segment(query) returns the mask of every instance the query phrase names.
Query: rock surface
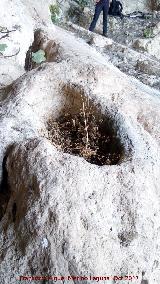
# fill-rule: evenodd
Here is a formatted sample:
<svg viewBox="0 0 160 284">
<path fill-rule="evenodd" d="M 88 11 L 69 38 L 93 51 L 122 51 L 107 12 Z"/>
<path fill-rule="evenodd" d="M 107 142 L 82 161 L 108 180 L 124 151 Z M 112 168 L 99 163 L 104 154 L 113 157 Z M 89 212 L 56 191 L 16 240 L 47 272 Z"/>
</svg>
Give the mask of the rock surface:
<svg viewBox="0 0 160 284">
<path fill-rule="evenodd" d="M 136 275 L 140 278 L 135 283 L 143 283 L 142 278 L 150 283 L 159 284 L 159 255 L 160 251 L 159 206 L 160 199 L 159 192 L 160 161 L 159 112 L 160 102 L 159 93 L 133 79 L 129 78 L 107 62 L 105 58 L 81 40 L 76 40 L 74 36 L 57 27 L 55 32 L 51 30 L 45 34 L 59 44 L 61 48 L 61 62 L 47 63 L 23 76 L 14 83 L 10 92 L 4 101 L 1 111 L 1 164 L 6 154 L 6 162 L 3 168 L 2 185 L 7 184 L 9 197 L 7 204 L 3 204 L 1 227 L 1 283 L 16 283 L 16 277 L 23 275 L 60 275 L 64 276 L 73 275 L 90 276 Z M 49 116 L 58 117 L 62 111 L 72 108 L 79 111 L 80 105 L 81 90 L 93 103 L 97 109 L 114 122 L 118 130 L 118 134 L 125 148 L 125 154 L 120 164 L 100 167 L 87 162 L 82 158 L 60 152 L 46 138 L 46 123 Z M 64 92 L 64 86 L 69 87 L 70 92 Z M 1 191 L 5 195 L 3 187 Z M 89 283 L 95 283 L 94 279 Z M 115 283 L 123 283 L 121 280 Z M 107 282 L 112 283 L 113 279 Z"/>
<path fill-rule="evenodd" d="M 124 12 L 126 13 L 130 13 L 136 11 L 140 11 L 145 12 L 150 10 L 150 8 L 148 4 L 149 2 L 148 0 L 144 0 L 136 1 L 138 0 L 133 1 L 125 0 L 120 1 L 122 2 L 124 8 Z"/>
<path fill-rule="evenodd" d="M 126 0 L 121 0 L 120 2 L 122 3 L 123 7 L 123 12 L 126 14 L 131 13 L 136 11 L 147 12 L 151 11 L 151 7 L 150 2 L 154 2 L 151 0 L 136 0 L 132 1 Z M 75 4 L 73 0 L 68 0 L 66 1 L 58 2 L 61 6 L 64 12 L 65 11 L 70 7 L 68 6 Z M 94 0 L 90 0 L 88 6 L 91 7 L 92 7 L 95 1 Z M 158 1 L 154 1 L 157 2 L 158 4 Z"/>
<path fill-rule="evenodd" d="M 160 47 L 159 49 L 160 43 L 160 35 L 158 35 L 153 38 L 149 39 L 138 39 L 134 41 L 133 46 L 134 48 L 142 51 L 146 51 L 150 54 L 156 57 L 160 60 Z"/>
<path fill-rule="evenodd" d="M 43 28 L 43 32 L 39 32 L 39 47 L 45 50 L 47 61 L 39 66 L 31 66 L 31 70 L 1 90 L 0 130 L 0 170 L 1 176 L 0 199 L 0 278 L 2 284 L 16 284 L 20 276 L 62 276 L 66 278 L 57 282 L 62 283 L 79 283 L 88 284 L 97 282 L 96 276 L 112 276 L 107 282 L 121 284 L 131 282 L 124 280 L 113 280 L 113 276 L 134 276 L 132 282 L 138 284 L 159 284 L 160 274 L 160 195 L 159 191 L 160 175 L 160 130 L 159 126 L 160 116 L 160 92 L 123 73 L 109 61 L 109 55 L 100 54 L 106 45 L 114 45 L 112 40 L 99 40 L 95 37 L 90 45 L 70 32 L 54 26 L 44 19 L 45 24 L 39 22 L 40 16 L 35 21 L 32 27 L 23 54 L 27 51 L 34 37 L 34 27 Z M 69 112 L 80 113 L 85 99 L 91 102 L 93 114 L 98 115 L 103 114 L 115 129 L 124 149 L 124 154 L 120 162 L 115 165 L 99 166 L 89 163 L 83 158 L 60 151 L 50 140 L 47 129 L 47 122 L 49 118 L 57 119 L 64 113 Z M 67 280 L 68 276 L 79 276 L 93 277 L 81 281 L 74 279 Z M 38 283 L 35 279 L 25 283 Z M 25 62 L 25 55 L 22 59 L 22 66 Z M 38 282 L 45 284 L 44 279 Z M 38 43 L 34 41 L 32 48 Z M 104 279 L 100 283 L 106 283 Z"/>
<path fill-rule="evenodd" d="M 0 55 L 0 87 L 8 85 L 14 80 L 21 76 L 25 71 L 24 69 L 26 53 L 29 47 L 32 43 L 34 38 L 34 30 L 47 21 L 51 23 L 50 19 L 49 10 L 48 8 L 50 3 L 54 3 L 55 2 L 50 0 L 44 1 L 36 1 L 33 5 L 33 1 L 19 0 L 13 0 L 15 1 L 7 0 L 3 0 L 0 11 L 0 38 L 5 35 L 8 35 L 0 40 L 0 44 L 6 44 L 7 48 L 3 54 L 4 56 Z M 6 31 L 12 31 L 8 33 L 4 33 Z M 1 33 L 2 29 L 3 33 Z"/>
<path fill-rule="evenodd" d="M 110 38 L 107 39 L 95 33 L 91 33 L 84 29 L 70 22 L 67 22 L 66 29 L 71 31 L 75 33 L 79 37 L 83 38 L 83 40 L 93 47 L 106 57 L 107 60 L 111 62 L 121 70 L 121 71 L 138 79 L 142 82 L 148 85 L 157 89 L 160 89 L 160 64 L 158 60 L 154 57 L 150 55 L 145 51 L 138 48 L 133 49 L 132 47 L 121 44 L 114 41 Z M 155 49 L 157 48 L 155 45 Z"/>
</svg>

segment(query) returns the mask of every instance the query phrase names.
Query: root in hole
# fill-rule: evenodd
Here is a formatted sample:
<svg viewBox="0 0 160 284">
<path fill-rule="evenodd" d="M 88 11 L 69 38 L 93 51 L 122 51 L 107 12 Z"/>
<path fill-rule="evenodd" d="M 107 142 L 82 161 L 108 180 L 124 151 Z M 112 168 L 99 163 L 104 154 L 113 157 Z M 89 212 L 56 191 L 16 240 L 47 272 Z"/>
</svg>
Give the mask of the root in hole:
<svg viewBox="0 0 160 284">
<path fill-rule="evenodd" d="M 111 121 L 107 121 L 106 117 L 102 115 L 96 118 L 92 113 L 86 112 L 82 109 L 78 114 L 66 113 L 60 116 L 55 120 L 51 118 L 47 123 L 48 137 L 49 139 L 58 149 L 70 154 L 73 154 L 84 158 L 90 163 L 95 164 L 100 166 L 107 165 L 114 165 L 119 163 L 124 155 L 124 150 L 119 138 L 117 137 L 116 132 L 111 124 Z"/>
</svg>

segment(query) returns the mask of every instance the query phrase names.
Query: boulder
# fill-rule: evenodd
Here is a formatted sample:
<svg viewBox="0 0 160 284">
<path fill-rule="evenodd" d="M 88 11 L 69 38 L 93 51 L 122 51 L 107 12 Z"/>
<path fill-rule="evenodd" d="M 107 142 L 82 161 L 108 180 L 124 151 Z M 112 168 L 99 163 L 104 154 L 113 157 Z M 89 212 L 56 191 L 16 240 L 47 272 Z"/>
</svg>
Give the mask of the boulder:
<svg viewBox="0 0 160 284">
<path fill-rule="evenodd" d="M 133 1 L 125 0 L 120 1 L 122 2 L 124 9 L 124 11 L 126 14 L 131 13 L 136 11 L 147 12 L 151 9 L 148 8 L 150 8 L 148 4 L 149 1 L 147 0 Z"/>
<path fill-rule="evenodd" d="M 107 57 L 98 52 L 107 48 L 116 48 L 113 41 L 102 39 L 98 47 L 98 37 L 93 38 L 93 46 L 88 44 L 73 34 L 51 24 L 46 14 L 48 10 L 46 5 L 43 12 L 40 8 L 32 9 L 33 1 L 29 1 L 29 8 L 18 10 L 27 6 L 26 1 L 21 2 L 5 1 L 9 10 L 10 28 L 14 27 L 15 19 L 19 24 L 25 14 L 29 16 L 22 21 L 29 21 L 28 30 L 20 35 L 24 40 L 13 39 L 13 43 L 21 47 L 19 53 L 13 58 L 20 68 L 14 76 L 12 70 L 10 81 L 7 76 L 3 82 L 5 87 L 0 90 L 1 99 L 0 106 L 0 260 L 0 280 L 2 284 L 16 284 L 18 280 L 23 280 L 27 283 L 47 282 L 95 284 L 99 281 L 120 284 L 132 281 L 138 284 L 159 284 L 160 272 L 160 229 L 159 225 L 160 213 L 160 196 L 159 192 L 160 174 L 160 133 L 159 124 L 160 92 L 123 73 L 110 63 Z M 46 62 L 29 65 L 29 51 L 34 51 L 41 48 L 45 53 Z M 12 11 L 16 11 L 15 17 L 11 17 Z M 42 15 L 35 17 L 38 10 Z M 121 53 L 126 51 L 121 45 Z M 144 69 L 140 63 L 137 68 Z M 24 72 L 24 65 L 28 71 Z M 38 27 L 38 31 L 33 31 Z"/>
<path fill-rule="evenodd" d="M 160 59 L 160 48 L 159 50 L 160 42 L 160 35 L 158 35 L 152 38 L 144 39 L 137 39 L 133 42 L 133 46 L 136 50 L 145 51 L 149 53 L 151 55 L 157 58 L 158 59 Z"/>
<path fill-rule="evenodd" d="M 159 240 L 160 236 L 159 223 L 160 214 L 159 205 L 160 200 L 159 191 L 160 164 L 159 109 L 160 105 L 159 92 L 122 73 L 112 65 L 97 51 L 73 35 L 58 28 L 47 30 L 40 36 L 53 40 L 59 47 L 59 53 L 62 61 L 44 63 L 17 79 L 8 91 L 1 107 L 1 136 L 0 157 L 2 166 L 1 171 L 1 205 L 0 240 L 1 262 L 0 267 L 1 283 L 17 283 L 17 279 L 29 276 L 46 276 L 65 277 L 60 282 L 76 283 L 76 277 L 83 277 L 83 283 L 95 283 L 100 277 L 109 277 L 108 283 L 112 283 L 118 279 L 116 283 L 122 283 L 119 277 L 126 280 L 128 276 L 139 284 L 145 282 L 159 284 L 159 257 L 160 249 Z M 119 157 L 117 161 L 100 165 L 94 162 L 88 162 L 87 158 L 68 150 L 52 140 L 52 133 L 48 127 L 48 120 L 61 123 L 63 117 L 68 113 L 76 118 L 80 113 L 96 117 L 96 127 L 100 127 L 103 118 L 103 133 L 112 133 L 112 147 Z M 32 283 L 36 283 L 36 279 L 32 279 Z M 105 284 L 105 278 L 100 281 Z M 117 148 L 113 148 L 114 142 Z"/>
</svg>

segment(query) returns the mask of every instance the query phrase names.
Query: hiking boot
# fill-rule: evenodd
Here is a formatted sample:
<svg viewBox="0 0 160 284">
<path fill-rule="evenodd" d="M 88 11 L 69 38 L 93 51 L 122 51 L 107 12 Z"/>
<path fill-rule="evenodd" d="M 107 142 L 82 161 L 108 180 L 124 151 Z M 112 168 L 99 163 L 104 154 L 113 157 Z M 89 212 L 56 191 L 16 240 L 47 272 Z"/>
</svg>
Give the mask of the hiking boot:
<svg viewBox="0 0 160 284">
<path fill-rule="evenodd" d="M 105 34 L 104 32 L 103 36 L 107 38 L 108 37 L 106 32 Z"/>
</svg>

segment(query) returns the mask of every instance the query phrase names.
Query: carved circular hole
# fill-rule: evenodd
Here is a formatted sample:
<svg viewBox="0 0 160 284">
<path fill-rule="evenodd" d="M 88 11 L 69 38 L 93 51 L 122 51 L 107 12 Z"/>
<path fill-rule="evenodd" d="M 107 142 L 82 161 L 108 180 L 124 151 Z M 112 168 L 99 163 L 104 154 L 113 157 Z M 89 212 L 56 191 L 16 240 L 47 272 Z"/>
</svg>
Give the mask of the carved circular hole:
<svg viewBox="0 0 160 284">
<path fill-rule="evenodd" d="M 58 117 L 55 118 L 51 117 L 48 119 L 47 124 L 48 138 L 58 149 L 70 154 L 71 154 L 85 158 L 89 163 L 95 164 L 100 166 L 107 165 L 115 165 L 121 162 L 125 154 L 125 150 L 123 145 L 120 139 L 117 134 L 117 129 L 113 120 L 109 117 L 107 117 L 103 114 L 100 111 L 89 99 L 85 97 L 82 90 L 77 91 L 75 87 L 65 87 L 64 91 L 66 100 L 60 112 Z"/>
</svg>

